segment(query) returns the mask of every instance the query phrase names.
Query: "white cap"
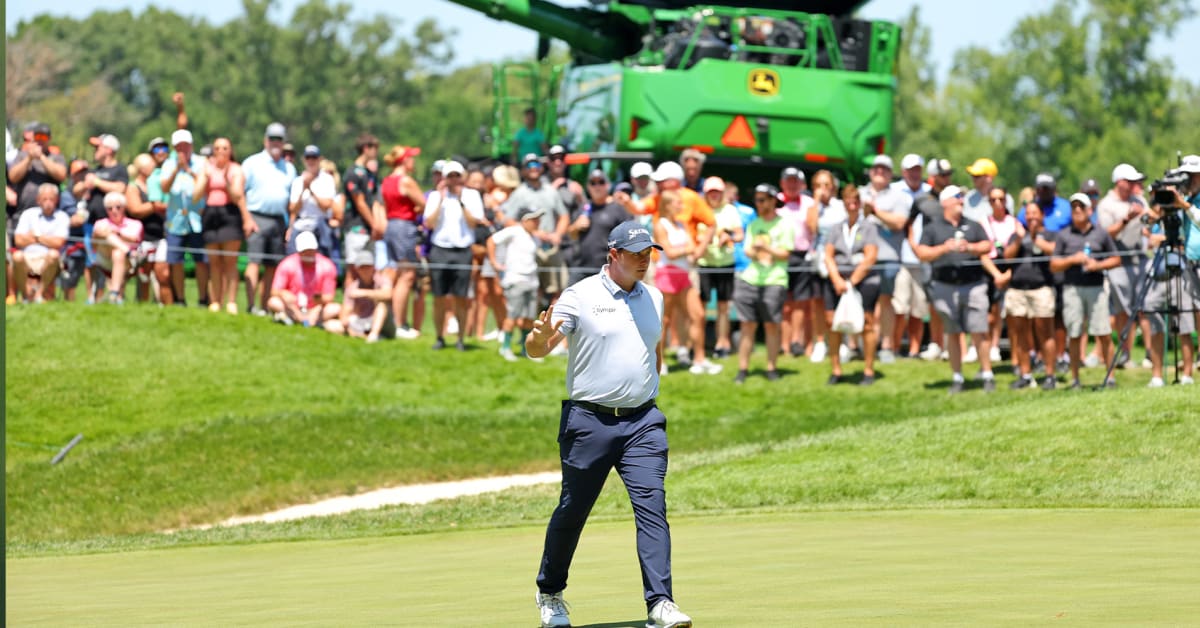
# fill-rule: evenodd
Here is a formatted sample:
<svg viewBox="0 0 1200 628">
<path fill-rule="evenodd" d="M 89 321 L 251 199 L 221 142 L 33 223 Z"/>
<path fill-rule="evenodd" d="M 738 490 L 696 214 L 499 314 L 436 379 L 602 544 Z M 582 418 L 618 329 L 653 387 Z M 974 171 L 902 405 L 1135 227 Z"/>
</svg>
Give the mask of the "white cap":
<svg viewBox="0 0 1200 628">
<path fill-rule="evenodd" d="M 296 235 L 294 243 L 296 250 L 299 252 L 314 250 L 318 250 L 318 245 L 316 237 L 311 231 L 303 231 Z"/>
<path fill-rule="evenodd" d="M 671 179 L 682 180 L 685 176 L 682 168 L 677 162 L 668 161 L 660 164 L 651 177 L 656 181 L 665 181 Z"/>
<path fill-rule="evenodd" d="M 901 170 L 907 170 L 914 167 L 924 167 L 924 159 L 918 154 L 911 153 L 904 156 L 901 161 Z"/>
<path fill-rule="evenodd" d="M 1070 196 L 1069 202 L 1078 202 L 1082 204 L 1085 208 L 1091 208 L 1092 206 L 1091 199 L 1086 194 L 1080 193 L 1075 193 Z"/>
<path fill-rule="evenodd" d="M 442 168 L 442 176 L 448 176 L 455 173 L 461 175 L 465 175 L 465 168 L 460 162 L 450 160 L 445 162 Z"/>
<path fill-rule="evenodd" d="M 1123 163 L 1116 166 L 1112 172 L 1112 182 L 1115 183 L 1123 180 L 1130 181 L 1140 181 L 1145 179 L 1145 175 L 1139 172 L 1136 168 L 1127 163 Z"/>
<path fill-rule="evenodd" d="M 963 191 L 959 186 L 951 185 L 942 190 L 942 191 L 939 195 L 939 201 L 943 202 L 951 198 L 958 197 L 963 195 Z"/>
<path fill-rule="evenodd" d="M 1046 187 L 1051 188 L 1056 187 L 1056 181 L 1054 177 L 1047 173 L 1042 173 L 1035 176 L 1035 187 Z"/>
<path fill-rule="evenodd" d="M 894 170 L 894 164 L 891 158 L 885 154 L 880 154 L 875 156 L 872 162 L 872 167 L 881 166 L 885 167 L 890 170 Z"/>
<path fill-rule="evenodd" d="M 114 152 L 118 152 L 120 149 L 120 142 L 114 135 L 108 134 L 103 134 L 97 137 L 93 137 L 89 140 L 92 145 L 97 147 L 102 145 L 108 148 Z"/>
<path fill-rule="evenodd" d="M 1192 173 L 1200 173 L 1200 155 L 1193 154 L 1183 157 L 1179 170 L 1183 172 Z"/>
<path fill-rule="evenodd" d="M 630 178 L 637 178 L 643 176 L 650 176 L 653 174 L 654 170 L 653 166 L 647 162 L 641 161 L 633 164 L 630 170 Z"/>
<path fill-rule="evenodd" d="M 191 132 L 185 129 L 178 129 L 171 134 L 171 145 L 174 146 L 183 143 L 193 143 L 193 138 Z"/>
</svg>

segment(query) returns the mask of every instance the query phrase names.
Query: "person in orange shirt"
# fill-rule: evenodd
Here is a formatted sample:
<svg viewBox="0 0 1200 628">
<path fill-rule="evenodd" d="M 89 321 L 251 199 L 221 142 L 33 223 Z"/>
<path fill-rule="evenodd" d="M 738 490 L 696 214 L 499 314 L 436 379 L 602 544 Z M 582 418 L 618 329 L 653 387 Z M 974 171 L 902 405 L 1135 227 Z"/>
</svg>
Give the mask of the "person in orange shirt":
<svg viewBox="0 0 1200 628">
<path fill-rule="evenodd" d="M 683 224 L 694 244 L 688 260 L 693 270 L 706 250 L 714 234 L 715 216 L 711 208 L 701 195 L 690 189 L 683 187 L 684 171 L 677 162 L 664 162 L 654 171 L 653 178 L 657 184 L 658 192 L 637 202 L 626 192 L 617 192 L 613 199 L 633 215 L 650 215 L 658 222 L 660 197 L 663 191 L 675 190 L 683 204 L 674 219 Z M 677 354 L 677 359 L 681 366 L 690 366 L 694 363 L 707 364 L 705 352 L 705 303 L 699 289 L 698 271 L 692 270 L 691 285 L 687 292 L 688 326 L 687 333 L 691 346 L 691 356 L 684 347 Z"/>
</svg>

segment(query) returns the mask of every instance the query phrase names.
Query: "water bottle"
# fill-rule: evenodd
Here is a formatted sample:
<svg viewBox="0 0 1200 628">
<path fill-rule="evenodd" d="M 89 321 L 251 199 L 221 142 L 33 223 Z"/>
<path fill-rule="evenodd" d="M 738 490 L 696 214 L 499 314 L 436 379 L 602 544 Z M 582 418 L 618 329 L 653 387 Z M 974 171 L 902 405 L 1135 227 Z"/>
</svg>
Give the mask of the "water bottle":
<svg viewBox="0 0 1200 628">
<path fill-rule="evenodd" d="M 1090 258 L 1091 256 L 1091 250 L 1090 243 L 1085 242 L 1083 249 L 1083 252 L 1085 256 Z"/>
</svg>

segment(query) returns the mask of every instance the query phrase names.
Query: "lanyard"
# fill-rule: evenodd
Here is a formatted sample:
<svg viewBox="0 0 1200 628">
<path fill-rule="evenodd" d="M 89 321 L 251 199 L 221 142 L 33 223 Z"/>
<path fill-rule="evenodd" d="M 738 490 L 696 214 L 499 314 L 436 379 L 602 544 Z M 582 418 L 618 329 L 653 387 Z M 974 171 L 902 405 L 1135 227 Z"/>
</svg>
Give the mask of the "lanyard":
<svg viewBox="0 0 1200 628">
<path fill-rule="evenodd" d="M 843 236 L 848 252 L 853 253 L 853 247 L 854 239 L 857 233 L 859 226 L 858 221 L 851 227 L 848 222 L 842 225 Z"/>
</svg>

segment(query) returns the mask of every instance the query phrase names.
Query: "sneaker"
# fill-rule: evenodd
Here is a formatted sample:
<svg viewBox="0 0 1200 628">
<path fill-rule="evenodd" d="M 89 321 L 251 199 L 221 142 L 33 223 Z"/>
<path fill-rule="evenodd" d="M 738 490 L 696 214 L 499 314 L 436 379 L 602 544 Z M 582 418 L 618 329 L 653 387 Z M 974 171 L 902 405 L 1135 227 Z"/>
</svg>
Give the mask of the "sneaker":
<svg viewBox="0 0 1200 628">
<path fill-rule="evenodd" d="M 1184 375 L 1180 377 L 1179 382 L 1180 385 L 1193 385 L 1194 381 L 1193 377 Z"/>
<path fill-rule="evenodd" d="M 446 333 L 449 335 L 454 335 L 458 333 L 459 329 L 459 322 L 455 316 L 450 316 L 446 324 Z"/>
<path fill-rule="evenodd" d="M 963 356 L 961 361 L 964 363 L 974 363 L 978 361 L 978 356 L 977 351 L 974 345 L 971 345 Z"/>
<path fill-rule="evenodd" d="M 1117 386 L 1115 379 L 1110 377 L 1105 380 L 1104 385 L 1105 388 L 1115 389 Z"/>
<path fill-rule="evenodd" d="M 664 361 L 660 368 L 660 376 L 665 376 L 669 374 L 669 370 L 667 365 Z"/>
<path fill-rule="evenodd" d="M 836 385 L 840 383 L 840 375 L 835 374 L 831 374 L 825 385 L 832 386 Z"/>
<path fill-rule="evenodd" d="M 875 375 L 864 375 L 860 381 L 858 385 L 861 386 L 872 386 L 875 382 Z"/>
<path fill-rule="evenodd" d="M 376 335 L 369 335 L 365 340 L 367 344 L 373 344 L 379 342 L 380 338 Z"/>
<path fill-rule="evenodd" d="M 983 380 L 983 389 L 985 393 L 995 392 L 996 388 L 995 378 L 988 378 Z"/>
<path fill-rule="evenodd" d="M 928 361 L 933 361 L 938 359 L 942 352 L 942 348 L 935 342 L 931 342 L 924 351 L 921 352 L 917 355 L 922 359 Z"/>
<path fill-rule="evenodd" d="M 847 346 L 843 344 L 839 347 L 838 352 L 841 363 L 846 363 L 854 359 L 855 355 L 855 352 Z"/>
<path fill-rule="evenodd" d="M 814 343 L 812 352 L 809 358 L 811 363 L 820 363 L 825 359 L 827 351 L 827 345 L 823 340 L 818 342 Z"/>
<path fill-rule="evenodd" d="M 1039 358 L 1035 358 L 1032 363 L 1032 373 L 1037 376 L 1045 375 L 1045 363 Z"/>
<path fill-rule="evenodd" d="M 949 354 L 948 349 L 942 349 L 939 358 L 942 361 L 948 361 L 949 359 Z"/>
<path fill-rule="evenodd" d="M 1144 358 L 1141 362 L 1141 367 L 1144 369 L 1149 369 L 1153 368 L 1153 362 L 1148 358 Z"/>
<path fill-rule="evenodd" d="M 446 341 L 440 337 L 435 340 L 435 342 L 432 347 L 433 350 L 440 350 L 446 348 Z"/>
<path fill-rule="evenodd" d="M 739 370 L 736 375 L 734 381 L 735 384 L 743 384 L 747 377 L 747 370 Z"/>
<path fill-rule="evenodd" d="M 516 362 L 518 359 L 510 347 L 501 347 L 499 350 L 499 355 L 507 361 L 512 362 Z"/>
<path fill-rule="evenodd" d="M 953 394 L 952 395 L 961 393 L 964 389 L 964 382 L 960 381 L 952 381 L 952 382 L 949 388 L 949 394 Z"/>
<path fill-rule="evenodd" d="M 692 628 L 692 619 L 681 611 L 673 601 L 664 599 L 655 605 L 649 612 L 646 628 Z"/>
<path fill-rule="evenodd" d="M 394 335 L 395 339 L 401 339 L 410 340 L 418 338 L 420 334 L 418 331 L 406 325 L 396 327 Z"/>
<path fill-rule="evenodd" d="M 713 353 L 713 357 L 719 359 L 723 359 L 729 357 L 731 354 L 731 349 L 722 347 L 714 349 Z"/>
<path fill-rule="evenodd" d="M 1083 360 L 1083 365 L 1087 368 L 1094 368 L 1100 365 L 1100 357 L 1095 354 L 1090 354 Z"/>
<path fill-rule="evenodd" d="M 226 304 L 226 312 L 231 315 L 237 315 L 239 312 L 238 305 L 234 302 L 230 302 Z"/>
<path fill-rule="evenodd" d="M 777 370 L 774 369 L 766 371 L 766 379 L 769 381 L 776 381 L 780 379 L 780 375 Z"/>
<path fill-rule="evenodd" d="M 708 360 L 702 362 L 695 363 L 689 368 L 689 372 L 696 375 L 715 375 L 720 373 L 723 369 L 723 367 Z"/>
<path fill-rule="evenodd" d="M 1055 390 L 1056 386 L 1056 381 L 1054 377 L 1048 376 L 1043 379 L 1041 386 L 1042 391 L 1048 391 Z"/>
<path fill-rule="evenodd" d="M 218 313 L 222 310 L 219 302 L 213 302 L 208 305 L 208 310 L 213 313 Z"/>
<path fill-rule="evenodd" d="M 286 326 L 292 326 L 295 322 L 288 316 L 282 312 L 276 312 L 272 317 L 274 322 L 282 324 Z"/>
<path fill-rule="evenodd" d="M 1056 365 L 1057 369 L 1064 370 L 1070 367 L 1070 358 L 1065 352 L 1060 354 L 1057 360 Z"/>
<path fill-rule="evenodd" d="M 989 357 L 992 362 L 998 362 L 1002 361 L 1002 355 L 999 347 L 994 346 L 990 348 Z"/>
<path fill-rule="evenodd" d="M 531 361 L 535 363 L 543 363 L 546 359 L 543 357 L 536 358 L 530 357 L 526 355 L 525 357 L 526 357 Z"/>
<path fill-rule="evenodd" d="M 546 594 L 538 592 L 535 599 L 540 613 L 541 628 L 547 628 L 570 627 L 568 604 L 565 601 L 561 592 L 553 594 Z"/>
<path fill-rule="evenodd" d="M 690 366 L 692 362 L 690 354 L 690 350 L 686 347 L 678 347 L 675 351 L 676 362 L 681 366 Z"/>
<path fill-rule="evenodd" d="M 1019 377 L 1010 384 L 1010 390 L 1020 390 L 1032 386 L 1034 382 L 1032 377 Z"/>
<path fill-rule="evenodd" d="M 501 337 L 501 332 L 497 329 L 493 329 L 482 336 L 480 340 L 487 342 L 499 340 Z"/>
<path fill-rule="evenodd" d="M 880 350 L 878 357 L 880 364 L 893 364 L 896 360 L 896 356 L 894 352 L 890 350 Z"/>
<path fill-rule="evenodd" d="M 1147 386 L 1149 388 L 1161 388 L 1165 386 L 1164 380 L 1160 377 L 1152 377 L 1149 382 Z"/>
<path fill-rule="evenodd" d="M 804 347 L 801 343 L 797 342 L 792 342 L 789 347 L 789 352 L 792 357 L 798 357 L 804 354 Z"/>
<path fill-rule="evenodd" d="M 461 352 L 466 352 L 467 348 L 463 340 L 459 339 L 456 343 L 456 349 Z"/>
<path fill-rule="evenodd" d="M 264 309 L 260 307 L 254 307 L 249 311 L 253 316 L 264 317 L 268 316 L 268 312 Z"/>
</svg>

